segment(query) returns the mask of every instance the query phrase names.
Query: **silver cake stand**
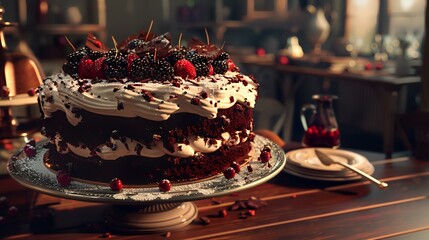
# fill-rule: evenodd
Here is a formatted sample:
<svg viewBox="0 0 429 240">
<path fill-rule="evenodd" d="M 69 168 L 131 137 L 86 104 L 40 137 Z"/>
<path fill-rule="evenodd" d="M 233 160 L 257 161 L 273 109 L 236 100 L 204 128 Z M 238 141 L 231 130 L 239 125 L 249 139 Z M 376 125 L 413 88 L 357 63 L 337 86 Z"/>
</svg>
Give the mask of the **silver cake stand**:
<svg viewBox="0 0 429 240">
<path fill-rule="evenodd" d="M 285 154 L 279 146 L 264 137 L 256 136 L 254 147 L 254 156 L 250 163 L 254 171 L 250 172 L 244 167 L 233 179 L 226 179 L 222 174 L 206 180 L 181 184 L 174 184 L 169 192 L 160 192 L 157 186 L 148 186 L 126 187 L 120 192 L 113 192 L 108 185 L 98 184 L 75 180 L 67 187 L 60 187 L 57 182 L 55 174 L 43 164 L 43 155 L 48 150 L 42 147 L 46 140 L 36 143 L 37 153 L 35 157 L 30 158 L 21 150 L 8 161 L 8 171 L 15 180 L 27 187 L 40 192 L 62 198 L 76 200 L 112 204 L 105 212 L 104 216 L 111 228 L 118 231 L 129 233 L 163 232 L 181 228 L 189 224 L 197 217 L 198 211 L 197 207 L 192 201 L 220 196 L 254 187 L 269 180 L 281 172 L 286 163 Z M 272 157 L 268 164 L 259 162 L 257 158 L 265 145 L 271 146 L 271 153 Z"/>
</svg>

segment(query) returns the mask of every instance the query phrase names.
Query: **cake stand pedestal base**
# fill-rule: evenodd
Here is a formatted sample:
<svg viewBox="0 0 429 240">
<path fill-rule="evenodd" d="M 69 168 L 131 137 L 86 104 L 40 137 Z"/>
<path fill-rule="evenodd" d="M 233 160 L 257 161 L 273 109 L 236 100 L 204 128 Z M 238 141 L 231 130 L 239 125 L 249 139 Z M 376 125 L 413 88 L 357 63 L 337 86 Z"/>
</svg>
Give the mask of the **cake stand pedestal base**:
<svg viewBox="0 0 429 240">
<path fill-rule="evenodd" d="M 198 211 L 197 206 L 191 202 L 184 202 L 182 203 L 167 203 L 141 206 L 131 205 L 112 205 L 105 211 L 104 216 L 109 226 L 113 230 L 124 233 L 141 233 L 160 232 L 164 232 L 179 229 L 189 224 L 197 217 Z"/>
</svg>

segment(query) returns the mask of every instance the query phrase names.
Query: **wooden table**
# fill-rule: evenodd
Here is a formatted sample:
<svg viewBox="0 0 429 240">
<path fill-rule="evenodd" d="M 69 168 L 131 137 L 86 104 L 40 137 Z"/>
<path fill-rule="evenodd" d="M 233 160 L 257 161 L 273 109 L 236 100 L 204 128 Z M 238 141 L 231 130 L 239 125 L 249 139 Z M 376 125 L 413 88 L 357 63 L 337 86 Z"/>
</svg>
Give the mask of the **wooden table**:
<svg viewBox="0 0 429 240">
<path fill-rule="evenodd" d="M 200 217 L 208 217 L 210 224 L 204 225 L 197 221 L 179 230 L 168 233 L 155 233 L 148 235 L 122 235 L 108 230 L 103 222 L 102 213 L 107 208 L 105 204 L 90 203 L 56 198 L 41 194 L 35 198 L 35 206 L 31 212 L 28 205 L 34 193 L 21 186 L 8 177 L 0 178 L 0 194 L 8 197 L 10 204 L 17 205 L 20 210 L 17 217 L 0 227 L 0 238 L 11 239 L 96 239 L 107 235 L 108 231 L 113 238 L 126 239 L 329 239 L 426 239 L 429 234 L 429 216 L 427 212 L 429 204 L 429 162 L 406 157 L 383 160 L 371 160 L 375 168 L 374 176 L 388 182 L 389 188 L 382 190 L 367 181 L 345 182 L 337 183 L 321 182 L 294 177 L 282 172 L 269 182 L 245 191 L 219 198 L 196 201 Z M 268 205 L 255 210 L 256 216 L 240 217 L 242 210 L 228 211 L 227 217 L 218 217 L 218 210 L 227 209 L 237 200 L 250 198 L 252 196 L 262 198 Z M 51 218 L 44 218 L 39 216 L 49 216 L 48 211 L 53 214 Z M 31 220 L 35 218 L 40 221 Z"/>
<path fill-rule="evenodd" d="M 355 82 L 373 87 L 377 93 L 378 101 L 381 104 L 383 113 L 383 128 L 382 132 L 383 140 L 383 150 L 387 158 L 392 158 L 395 128 L 395 118 L 399 108 L 398 95 L 403 87 L 412 84 L 420 84 L 420 76 L 399 76 L 383 71 L 344 71 L 344 64 L 345 58 L 334 58 L 331 68 L 321 68 L 314 65 L 308 64 L 304 66 L 276 64 L 273 56 L 247 56 L 238 58 L 238 62 L 243 64 L 256 74 L 259 68 L 269 69 L 278 72 L 281 79 L 280 84 L 282 89 L 283 101 L 287 118 L 286 118 L 282 133 L 283 138 L 289 142 L 293 122 L 295 99 L 295 94 L 303 80 L 302 76 L 312 76 L 318 81 L 326 79 L 333 80 L 340 80 L 343 82 Z"/>
</svg>

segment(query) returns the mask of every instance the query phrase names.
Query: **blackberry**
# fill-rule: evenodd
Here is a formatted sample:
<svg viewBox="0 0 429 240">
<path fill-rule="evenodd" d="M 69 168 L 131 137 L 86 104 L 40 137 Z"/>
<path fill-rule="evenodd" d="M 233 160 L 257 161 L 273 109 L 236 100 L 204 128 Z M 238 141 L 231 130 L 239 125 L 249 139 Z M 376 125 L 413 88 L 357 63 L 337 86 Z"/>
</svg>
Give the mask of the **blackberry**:
<svg viewBox="0 0 429 240">
<path fill-rule="evenodd" d="M 87 55 L 87 51 L 86 48 L 82 48 L 78 50 L 77 50 L 74 52 L 70 53 L 67 57 L 67 62 L 64 64 L 63 64 L 62 68 L 65 73 L 68 74 L 74 78 L 78 77 L 77 76 L 78 70 L 78 66 L 81 59 Z"/>
<path fill-rule="evenodd" d="M 110 49 L 109 48 L 108 52 L 105 53 L 105 57 L 107 58 L 122 57 L 123 59 L 124 55 L 124 54 L 114 48 Z"/>
<path fill-rule="evenodd" d="M 201 63 L 196 63 L 198 64 L 194 64 L 196 71 L 197 76 L 206 76 L 208 75 L 210 70 L 207 64 Z"/>
<path fill-rule="evenodd" d="M 188 58 L 189 61 L 195 65 L 201 63 L 201 64 L 205 64 L 206 65 L 208 61 L 208 59 L 206 57 L 198 55 L 193 55 L 192 57 Z"/>
<path fill-rule="evenodd" d="M 219 56 L 214 60 L 226 60 L 230 58 L 229 54 L 226 52 L 222 52 L 220 56 Z"/>
<path fill-rule="evenodd" d="M 174 74 L 174 70 L 173 68 L 168 61 L 162 60 L 158 60 L 155 65 L 154 69 L 153 70 L 153 78 L 160 81 L 165 81 L 173 79 Z"/>
<path fill-rule="evenodd" d="M 196 55 L 197 57 L 197 53 L 196 51 L 191 49 L 192 50 L 190 50 L 185 53 L 185 57 L 188 61 L 189 60 L 195 57 Z"/>
<path fill-rule="evenodd" d="M 129 75 L 133 80 L 138 80 L 150 78 L 152 77 L 152 68 L 150 62 L 147 58 L 141 58 L 134 60 L 131 65 L 131 69 Z"/>
<path fill-rule="evenodd" d="M 62 68 L 63 72 L 73 77 L 73 78 L 77 78 L 78 76 L 78 68 L 79 62 L 67 62 L 63 64 Z"/>
<path fill-rule="evenodd" d="M 223 74 L 227 71 L 229 67 L 227 61 L 225 60 L 220 60 L 222 61 L 215 60 L 217 61 L 213 61 L 212 65 L 214 69 L 214 72 L 219 74 Z"/>
<path fill-rule="evenodd" d="M 106 58 L 105 63 L 106 66 L 105 75 L 108 78 L 117 78 L 115 79 L 125 78 L 127 75 L 127 62 L 125 58 L 121 57 L 108 57 L 110 58 Z"/>
<path fill-rule="evenodd" d="M 103 57 L 104 54 L 103 53 L 98 51 L 94 51 L 90 49 L 87 50 L 87 55 L 88 55 L 90 59 L 95 60 L 101 57 Z"/>
<path fill-rule="evenodd" d="M 67 61 L 70 62 L 79 63 L 80 60 L 87 55 L 87 52 L 85 48 L 81 48 L 83 49 L 76 50 L 75 52 L 71 53 L 67 56 Z"/>
<path fill-rule="evenodd" d="M 168 56 L 166 58 L 167 62 L 168 61 L 173 67 L 175 63 L 179 60 L 184 58 L 182 51 L 176 50 L 172 50 L 174 51 L 170 51 Z"/>
</svg>

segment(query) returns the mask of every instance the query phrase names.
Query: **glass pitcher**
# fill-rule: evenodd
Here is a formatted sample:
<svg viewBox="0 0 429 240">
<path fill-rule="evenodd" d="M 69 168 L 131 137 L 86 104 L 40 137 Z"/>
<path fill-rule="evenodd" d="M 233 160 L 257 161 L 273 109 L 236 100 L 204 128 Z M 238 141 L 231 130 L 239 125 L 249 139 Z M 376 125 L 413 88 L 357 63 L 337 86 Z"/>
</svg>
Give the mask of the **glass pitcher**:
<svg viewBox="0 0 429 240">
<path fill-rule="evenodd" d="M 334 111 L 332 106 L 332 102 L 334 99 L 338 99 L 338 97 L 333 95 L 321 95 L 317 94 L 312 96 L 312 99 L 316 101 L 316 104 L 306 104 L 302 106 L 301 113 L 301 122 L 305 131 L 302 141 L 302 144 L 307 147 L 321 147 L 338 148 L 340 144 L 340 134 Z M 307 121 L 305 113 L 310 110 L 312 111 L 309 121 Z"/>
</svg>

